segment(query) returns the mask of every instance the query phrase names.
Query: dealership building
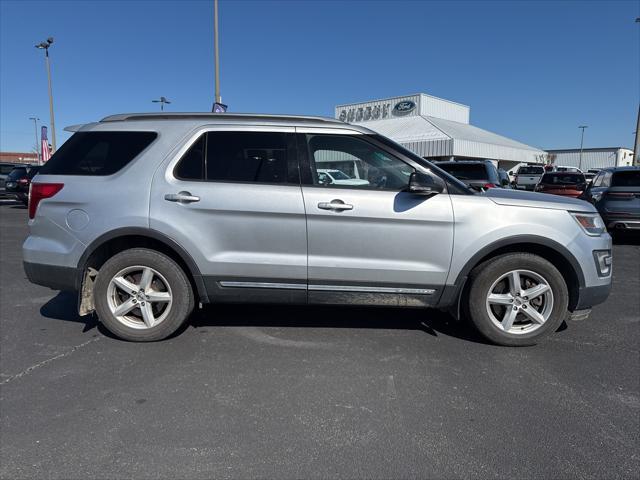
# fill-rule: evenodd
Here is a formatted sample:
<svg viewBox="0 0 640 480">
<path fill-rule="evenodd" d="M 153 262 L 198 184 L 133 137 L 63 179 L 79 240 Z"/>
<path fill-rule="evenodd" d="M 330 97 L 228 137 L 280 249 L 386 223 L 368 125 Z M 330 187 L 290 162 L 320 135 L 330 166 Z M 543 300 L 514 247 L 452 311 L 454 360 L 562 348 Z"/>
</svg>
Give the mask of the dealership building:
<svg viewBox="0 0 640 480">
<path fill-rule="evenodd" d="M 600 169 L 610 167 L 629 166 L 633 165 L 634 153 L 631 149 L 620 147 L 611 147 L 609 148 L 597 148 L 571 149 L 562 149 L 558 150 L 554 149 L 547 150 L 550 160 L 556 165 L 578 167 L 584 171 L 591 169 Z"/>
<path fill-rule="evenodd" d="M 460 160 L 487 159 L 492 161 L 498 166 L 507 170 L 522 162 L 533 163 L 542 163 L 545 157 L 545 151 L 474 126 L 469 123 L 470 107 L 462 104 L 420 93 L 413 95 L 395 97 L 359 103 L 339 105 L 335 107 L 335 117 L 348 123 L 361 125 L 392 139 L 419 155 L 430 160 Z"/>
</svg>

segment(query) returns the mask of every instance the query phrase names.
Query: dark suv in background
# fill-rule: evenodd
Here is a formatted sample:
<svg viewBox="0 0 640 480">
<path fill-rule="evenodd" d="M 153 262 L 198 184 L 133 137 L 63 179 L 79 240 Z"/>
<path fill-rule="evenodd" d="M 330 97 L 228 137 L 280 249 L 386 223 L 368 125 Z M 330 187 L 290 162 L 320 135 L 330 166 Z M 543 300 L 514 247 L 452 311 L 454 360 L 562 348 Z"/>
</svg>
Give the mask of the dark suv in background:
<svg viewBox="0 0 640 480">
<path fill-rule="evenodd" d="M 8 195 L 13 196 L 13 194 L 7 193 L 5 183 L 6 185 L 7 178 L 12 171 L 16 168 L 25 168 L 26 170 L 27 165 L 11 163 L 6 163 L 2 162 L 4 163 L 0 163 L 0 197 L 5 197 Z"/>
<path fill-rule="evenodd" d="M 501 178 L 498 170 L 491 161 L 467 161 L 462 160 L 458 161 L 451 161 L 437 162 L 435 165 L 458 179 L 474 190 L 485 190 L 490 188 L 505 187 L 509 185 L 508 178 Z"/>
<path fill-rule="evenodd" d="M 17 200 L 21 201 L 24 205 L 28 205 L 29 191 L 29 187 L 34 176 L 38 173 L 40 166 L 31 166 L 27 168 L 26 166 L 20 166 L 13 169 L 7 177 L 5 182 L 6 194 L 8 195 L 13 194 Z"/>
<path fill-rule="evenodd" d="M 604 221 L 608 229 L 627 229 L 640 230 L 640 167 L 636 166 L 603 169 L 599 172 L 580 198 L 588 201 L 596 207 Z"/>
</svg>

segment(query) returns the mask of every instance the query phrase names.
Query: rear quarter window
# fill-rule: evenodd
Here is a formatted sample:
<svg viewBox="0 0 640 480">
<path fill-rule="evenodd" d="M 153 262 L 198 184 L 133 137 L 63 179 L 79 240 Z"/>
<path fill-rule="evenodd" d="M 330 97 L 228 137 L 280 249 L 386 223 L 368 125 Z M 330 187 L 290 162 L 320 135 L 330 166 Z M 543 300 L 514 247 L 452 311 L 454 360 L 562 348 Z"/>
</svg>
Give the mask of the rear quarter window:
<svg viewBox="0 0 640 480">
<path fill-rule="evenodd" d="M 99 176 L 111 175 L 119 171 L 141 153 L 146 147 L 150 145 L 157 136 L 156 132 L 135 132 L 131 131 L 121 132 L 77 132 L 61 146 L 46 164 L 41 167 L 39 174 Z"/>
</svg>

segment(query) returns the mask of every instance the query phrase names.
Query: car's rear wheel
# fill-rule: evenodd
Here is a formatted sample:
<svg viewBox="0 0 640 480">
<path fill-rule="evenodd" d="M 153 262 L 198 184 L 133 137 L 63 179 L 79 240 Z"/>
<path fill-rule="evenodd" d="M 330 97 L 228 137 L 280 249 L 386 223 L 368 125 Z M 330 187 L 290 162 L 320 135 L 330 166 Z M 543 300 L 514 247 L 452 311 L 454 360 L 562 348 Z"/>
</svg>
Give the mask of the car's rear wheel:
<svg viewBox="0 0 640 480">
<path fill-rule="evenodd" d="M 97 313 L 103 324 L 113 333 L 123 339 L 134 341 L 152 341 L 164 339 L 176 331 L 185 321 L 193 309 L 194 297 L 190 282 L 181 267 L 169 257 L 159 252 L 141 248 L 135 248 L 118 253 L 104 263 L 99 272 L 94 289 L 94 301 Z"/>
<path fill-rule="evenodd" d="M 476 267 L 470 277 L 471 285 L 468 298 L 468 310 L 471 321 L 480 333 L 493 343 L 508 346 L 522 346 L 535 344 L 543 338 L 557 329 L 568 314 L 568 289 L 562 274 L 547 260 L 537 255 L 522 253 L 509 253 L 489 260 Z"/>
</svg>

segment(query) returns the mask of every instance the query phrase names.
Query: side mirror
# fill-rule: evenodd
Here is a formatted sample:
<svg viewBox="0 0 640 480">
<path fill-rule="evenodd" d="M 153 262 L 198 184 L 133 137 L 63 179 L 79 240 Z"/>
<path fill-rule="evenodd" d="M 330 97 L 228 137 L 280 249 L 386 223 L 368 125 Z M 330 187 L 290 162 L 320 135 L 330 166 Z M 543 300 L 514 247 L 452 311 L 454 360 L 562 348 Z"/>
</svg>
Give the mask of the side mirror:
<svg viewBox="0 0 640 480">
<path fill-rule="evenodd" d="M 435 179 L 431 176 L 418 172 L 413 172 L 410 177 L 409 181 L 408 190 L 411 193 L 421 195 L 431 195 L 441 193 L 444 189 L 444 184 L 440 181 Z"/>
<path fill-rule="evenodd" d="M 514 175 L 514 172 L 513 171 L 509 171 L 509 175 Z"/>
</svg>

